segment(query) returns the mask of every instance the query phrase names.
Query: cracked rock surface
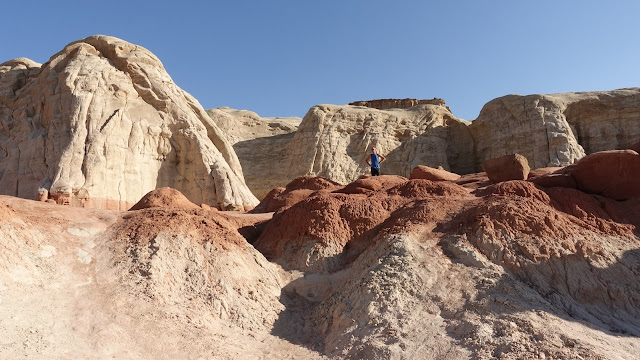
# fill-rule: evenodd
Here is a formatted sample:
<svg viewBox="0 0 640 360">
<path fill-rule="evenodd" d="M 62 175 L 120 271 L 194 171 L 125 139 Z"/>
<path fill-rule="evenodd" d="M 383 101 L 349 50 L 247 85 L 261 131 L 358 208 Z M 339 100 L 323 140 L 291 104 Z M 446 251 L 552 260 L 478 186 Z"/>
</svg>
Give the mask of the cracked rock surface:
<svg viewBox="0 0 640 360">
<path fill-rule="evenodd" d="M 197 204 L 205 203 L 219 208 L 240 210 L 255 206 L 258 202 L 245 185 L 241 167 L 233 149 L 220 130 L 197 101 L 174 83 L 159 60 L 149 50 L 113 37 L 97 35 L 69 44 L 42 66 L 27 59 L 17 59 L 0 64 L 0 193 L 27 198 L 52 199 L 58 203 L 105 209 L 125 209 L 136 203 L 145 193 L 159 187 L 168 186 L 178 189 L 191 201 Z"/>
</svg>

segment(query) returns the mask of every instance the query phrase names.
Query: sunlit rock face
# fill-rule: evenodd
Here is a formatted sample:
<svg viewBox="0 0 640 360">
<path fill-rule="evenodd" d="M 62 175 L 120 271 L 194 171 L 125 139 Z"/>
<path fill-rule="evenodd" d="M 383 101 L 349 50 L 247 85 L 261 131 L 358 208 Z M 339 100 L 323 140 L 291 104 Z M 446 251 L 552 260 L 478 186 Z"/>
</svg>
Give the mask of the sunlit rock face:
<svg viewBox="0 0 640 360">
<path fill-rule="evenodd" d="M 245 186 L 240 164 L 229 142 L 197 101 L 174 83 L 159 60 L 149 50 L 113 37 L 92 36 L 70 44 L 41 66 L 27 59 L 13 60 L 0 65 L 0 193 L 27 198 L 52 199 L 59 203 L 98 208 L 125 209 L 136 203 L 145 193 L 158 187 L 170 186 L 180 190 L 187 198 L 197 204 L 204 203 L 226 209 L 242 209 L 256 206 L 257 200 Z"/>
<path fill-rule="evenodd" d="M 565 93 L 545 95 L 509 95 L 492 100 L 484 106 L 478 117 L 469 128 L 474 136 L 476 165 L 488 159 L 515 153 L 524 155 L 528 160 L 532 168 L 569 165 L 574 163 L 585 155 L 600 151 L 626 148 L 640 140 L 640 87 L 610 91 L 596 92 Z"/>
</svg>

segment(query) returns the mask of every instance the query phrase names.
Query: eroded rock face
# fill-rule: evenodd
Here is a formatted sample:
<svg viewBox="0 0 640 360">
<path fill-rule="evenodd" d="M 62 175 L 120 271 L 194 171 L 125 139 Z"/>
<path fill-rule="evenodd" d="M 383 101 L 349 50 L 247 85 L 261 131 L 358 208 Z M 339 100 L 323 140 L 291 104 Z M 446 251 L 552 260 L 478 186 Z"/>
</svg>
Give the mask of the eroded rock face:
<svg viewBox="0 0 640 360">
<path fill-rule="evenodd" d="M 458 173 L 469 173 L 474 168 L 473 157 L 473 142 L 468 129 L 468 123 L 453 116 L 445 106 L 435 105 L 419 105 L 408 109 L 380 110 L 361 107 L 326 105 L 318 105 L 309 110 L 288 146 L 290 156 L 288 168 L 291 174 L 300 175 L 311 174 L 324 177 L 340 183 L 348 183 L 371 171 L 364 161 L 373 146 L 387 159 L 381 166 L 381 174 L 392 174 L 409 177 L 412 169 L 419 165 L 424 165 L 436 168 L 440 165 L 446 170 Z"/>
<path fill-rule="evenodd" d="M 460 175 L 453 173 L 447 171 L 440 168 L 436 169 L 425 166 L 420 165 L 412 169 L 410 179 L 424 179 L 434 181 L 452 181 L 460 179 Z"/>
<path fill-rule="evenodd" d="M 512 153 L 519 153 L 527 158 L 532 168 L 569 165 L 574 163 L 585 155 L 600 151 L 626 148 L 637 142 L 640 135 L 640 87 L 610 91 L 570 93 L 543 95 L 509 95 L 492 100 L 484 106 L 479 116 L 470 127 L 476 146 L 476 161 L 479 165 L 485 160 Z"/>
<path fill-rule="evenodd" d="M 439 98 L 427 99 L 421 99 L 421 100 L 409 98 L 403 99 L 380 99 L 365 101 L 356 101 L 348 104 L 354 106 L 362 106 L 379 109 L 405 108 L 409 108 L 417 105 L 426 104 L 431 104 L 436 105 L 447 106 L 444 100 Z"/>
<path fill-rule="evenodd" d="M 285 185 L 296 176 L 288 172 L 289 155 L 296 156 L 287 152 L 287 145 L 293 137 L 302 119 L 297 117 L 282 117 L 278 118 L 260 117 L 256 112 L 226 108 L 207 109 L 208 114 L 224 133 L 232 144 L 233 148 L 241 163 L 246 184 L 255 196 L 262 200 L 273 188 Z"/>
<path fill-rule="evenodd" d="M 0 64 L 0 193 L 27 198 L 41 197 L 44 188 L 56 202 L 97 208 L 127 209 L 149 191 L 159 187 L 168 186 L 178 189 L 192 202 L 209 204 L 226 209 L 241 209 L 254 207 L 258 201 L 245 186 L 240 164 L 229 142 L 195 99 L 174 84 L 159 60 L 148 50 L 116 38 L 105 36 L 92 36 L 68 45 L 41 67 L 29 60 L 19 59 Z"/>
</svg>

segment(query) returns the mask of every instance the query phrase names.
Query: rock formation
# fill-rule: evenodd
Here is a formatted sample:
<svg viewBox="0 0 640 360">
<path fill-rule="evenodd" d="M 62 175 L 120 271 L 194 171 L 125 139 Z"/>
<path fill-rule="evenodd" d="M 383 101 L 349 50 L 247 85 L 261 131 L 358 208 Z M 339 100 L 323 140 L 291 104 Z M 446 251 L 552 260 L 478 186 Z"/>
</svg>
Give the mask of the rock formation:
<svg viewBox="0 0 640 360">
<path fill-rule="evenodd" d="M 408 177 L 415 166 L 441 167 L 454 173 L 465 174 L 481 171 L 483 161 L 516 152 L 525 156 L 532 169 L 570 165 L 586 155 L 596 151 L 629 148 L 640 139 L 640 88 L 611 91 L 520 96 L 511 95 L 493 100 L 485 105 L 478 119 L 468 123 L 453 116 L 442 100 L 391 99 L 354 102 L 348 106 L 320 105 L 311 108 L 298 127 L 289 120 L 261 118 L 252 112 L 223 109 L 208 110 L 210 115 L 233 140 L 235 149 L 245 170 L 249 187 L 259 198 L 263 198 L 273 188 L 282 187 L 292 179 L 304 175 L 321 176 L 339 183 L 348 183 L 367 173 L 368 169 L 362 160 L 374 145 L 385 155 L 391 156 L 383 166 L 382 173 Z"/>
<path fill-rule="evenodd" d="M 506 155 L 496 158 L 488 159 L 482 163 L 482 168 L 492 182 L 495 183 L 512 180 L 525 180 L 528 178 L 530 169 L 527 159 L 523 156 L 519 154 L 509 154 L 511 155 Z"/>
<path fill-rule="evenodd" d="M 310 109 L 287 147 L 289 155 L 289 173 L 296 176 L 310 174 L 321 176 L 340 183 L 348 183 L 369 172 L 364 159 L 373 146 L 387 158 L 380 171 L 384 174 L 393 174 L 409 177 L 411 170 L 418 165 L 424 165 L 436 168 L 441 165 L 445 170 L 457 173 L 471 173 L 475 167 L 473 156 L 473 141 L 468 128 L 468 123 L 453 116 L 444 105 L 419 105 L 408 109 L 380 110 L 362 107 L 326 105 L 319 105 Z"/>
<path fill-rule="evenodd" d="M 448 172 L 440 167 L 436 169 L 421 165 L 419 165 L 411 171 L 410 179 L 422 179 L 434 181 L 452 181 L 460 179 L 460 175 L 454 173 Z"/>
<path fill-rule="evenodd" d="M 587 154 L 605 150 L 624 149 L 637 142 L 640 137 L 640 87 L 610 91 L 567 93 L 544 95 L 509 95 L 492 100 L 484 106 L 479 116 L 469 128 L 474 137 L 476 164 L 480 164 L 485 160 L 513 153 L 524 154 L 532 168 L 570 165 Z"/>
<path fill-rule="evenodd" d="M 622 201 L 612 192 L 587 193 L 578 188 L 543 187 L 532 181 L 550 175 L 536 174 L 530 181 L 516 180 L 492 184 L 484 174 L 471 174 L 452 181 L 411 180 L 396 175 L 366 176 L 344 185 L 313 176 L 300 177 L 270 195 L 251 213 L 213 211 L 193 206 L 172 189 L 157 189 L 144 198 L 154 207 L 125 212 L 58 206 L 0 195 L 0 277 L 3 321 L 0 331 L 5 346 L 0 347 L 0 358 L 88 358 L 99 354 L 109 358 L 294 358 L 379 359 L 418 358 L 454 359 L 605 358 L 636 359 L 640 331 L 640 237 L 640 198 L 637 193 Z M 577 176 L 584 167 L 589 175 L 605 170 L 615 186 L 636 178 L 637 152 L 627 150 L 594 154 L 559 171 Z"/>
<path fill-rule="evenodd" d="M 232 144 L 234 150 L 240 161 L 247 186 L 255 196 L 261 199 L 274 188 L 283 186 L 296 177 L 289 172 L 288 165 L 291 157 L 295 157 L 297 153 L 287 153 L 287 145 L 293 137 L 302 119 L 297 117 L 277 118 L 260 117 L 254 112 L 243 110 L 236 110 L 228 108 L 207 109 L 208 116 L 216 123 Z"/>
<path fill-rule="evenodd" d="M 148 50 L 113 37 L 92 36 L 68 45 L 42 66 L 26 59 L 18 59 L 0 64 L 0 193 L 29 198 L 52 198 L 58 202 L 96 208 L 125 209 L 137 202 L 145 193 L 158 187 L 170 186 L 180 190 L 191 202 L 204 203 L 227 209 L 252 208 L 258 201 L 245 186 L 240 164 L 229 142 L 195 99 L 175 85 L 158 59 Z"/>
<path fill-rule="evenodd" d="M 357 101 L 349 103 L 349 105 L 356 106 L 361 106 L 379 109 L 381 110 L 385 109 L 400 108 L 409 108 L 417 105 L 430 104 L 434 105 L 447 106 L 444 100 L 439 98 L 427 99 L 422 99 L 420 100 L 416 99 L 406 98 L 404 99 L 381 99 L 366 101 Z"/>
</svg>

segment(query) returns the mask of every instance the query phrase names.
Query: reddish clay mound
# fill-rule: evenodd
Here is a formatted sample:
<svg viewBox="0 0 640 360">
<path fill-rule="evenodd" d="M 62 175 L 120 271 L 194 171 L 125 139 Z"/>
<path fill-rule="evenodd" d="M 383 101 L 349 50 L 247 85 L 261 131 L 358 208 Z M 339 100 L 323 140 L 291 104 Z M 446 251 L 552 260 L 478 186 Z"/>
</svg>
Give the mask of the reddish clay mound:
<svg viewBox="0 0 640 360">
<path fill-rule="evenodd" d="M 200 208 L 191 202 L 179 191 L 175 189 L 167 187 L 157 189 L 153 190 L 148 193 L 137 203 L 128 210 L 137 210 L 158 207 L 172 207 L 190 209 Z"/>
<path fill-rule="evenodd" d="M 489 194 L 508 196 L 517 196 L 536 199 L 548 205 L 551 203 L 549 196 L 534 184 L 523 180 L 513 180 L 500 183 L 490 186 L 487 190 Z"/>
<path fill-rule="evenodd" d="M 287 268 L 294 268 L 322 272 L 334 271 L 345 265 L 345 259 L 343 255 L 345 246 L 351 239 L 364 236 L 367 232 L 385 220 L 390 215 L 380 201 L 365 200 L 341 194 L 332 194 L 326 193 L 316 195 L 300 202 L 281 212 L 276 213 L 254 245 L 261 252 L 268 258 L 280 261 Z"/>
<path fill-rule="evenodd" d="M 294 190 L 303 189 L 313 190 L 332 189 L 343 185 L 325 178 L 308 175 L 296 178 L 292 181 L 286 186 L 286 190 L 290 191 Z"/>
<path fill-rule="evenodd" d="M 340 269 L 359 255 L 378 234 L 407 231 L 412 224 L 434 228 L 437 222 L 453 213 L 450 209 L 455 200 L 470 196 L 468 190 L 456 184 L 423 180 L 414 180 L 408 181 L 404 178 L 393 176 L 360 179 L 340 190 L 332 193 L 317 192 L 312 196 L 276 213 L 254 245 L 261 252 L 269 258 L 277 261 L 286 268 L 318 272 L 332 272 Z M 437 197 L 442 200 L 429 200 L 419 205 L 413 204 L 418 199 L 432 199 Z"/>
<path fill-rule="evenodd" d="M 635 151 L 635 152 L 640 154 L 640 141 L 637 142 L 628 148 L 631 150 Z"/>
<path fill-rule="evenodd" d="M 529 181 L 546 188 L 558 187 L 575 188 L 586 193 L 599 195 L 616 200 L 626 200 L 640 195 L 640 187 L 637 182 L 640 177 L 640 155 L 632 150 L 614 150 L 598 152 L 584 157 L 575 164 L 556 171 L 552 173 L 532 177 Z"/>
<path fill-rule="evenodd" d="M 228 220 L 228 217 L 217 211 L 208 211 L 200 209 L 161 208 L 157 207 L 129 213 L 122 218 L 124 219 L 114 226 L 116 238 L 125 239 L 134 242 L 145 244 L 162 232 L 179 233 L 190 235 L 201 242 L 213 242 L 223 244 L 223 248 L 227 249 L 226 245 L 234 245 L 243 244 L 247 241 L 237 232 L 237 226 Z"/>
<path fill-rule="evenodd" d="M 334 192 L 349 194 L 367 194 L 379 191 L 387 190 L 400 184 L 406 183 L 409 180 L 401 176 L 393 175 L 383 175 L 379 176 L 365 176 L 349 184 L 342 189 Z"/>
<path fill-rule="evenodd" d="M 499 196 L 491 196 L 478 202 L 477 205 L 464 212 L 456 220 L 461 228 L 466 229 L 467 239 L 494 263 L 505 266 L 515 271 L 521 266 L 521 258 L 536 262 L 547 260 L 551 257 L 558 257 L 567 252 L 574 253 L 592 253 L 600 251 L 599 244 L 587 240 L 593 237 L 593 233 L 589 231 L 582 221 L 556 210 L 536 199 L 519 197 L 515 199 L 511 197 Z"/>
<path fill-rule="evenodd" d="M 423 198 L 431 196 L 456 196 L 463 197 L 469 195 L 469 191 L 463 187 L 454 183 L 441 181 L 434 181 L 423 179 L 414 179 L 393 187 L 386 192 L 390 195 L 398 195 L 408 199 Z"/>
<path fill-rule="evenodd" d="M 278 187 L 269 192 L 265 198 L 250 212 L 254 213 L 275 212 L 289 207 L 307 198 L 316 192 L 324 191 L 329 192 L 342 186 L 338 183 L 332 181 L 321 177 L 307 176 L 302 176 L 295 179 L 286 186 L 286 188 Z"/>
</svg>

